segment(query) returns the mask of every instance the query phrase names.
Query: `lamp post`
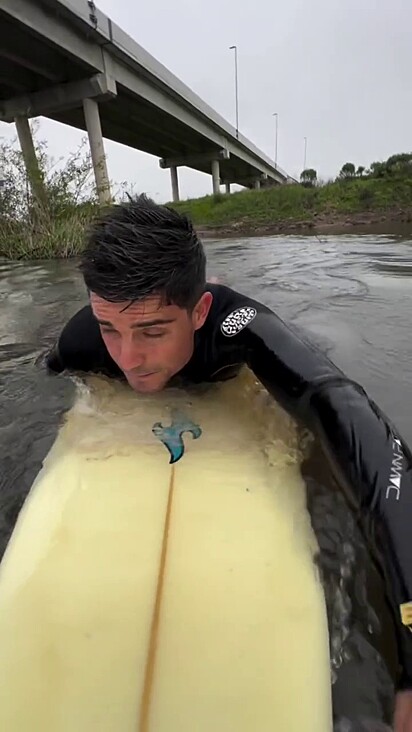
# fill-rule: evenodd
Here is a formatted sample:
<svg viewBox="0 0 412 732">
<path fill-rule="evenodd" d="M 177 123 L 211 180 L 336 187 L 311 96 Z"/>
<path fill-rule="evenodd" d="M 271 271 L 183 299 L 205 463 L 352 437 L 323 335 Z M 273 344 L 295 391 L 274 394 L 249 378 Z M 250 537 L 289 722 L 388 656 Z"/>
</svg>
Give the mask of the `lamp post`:
<svg viewBox="0 0 412 732">
<path fill-rule="evenodd" d="M 307 137 L 304 137 L 304 157 L 303 170 L 307 169 L 306 168 L 307 147 Z"/>
<path fill-rule="evenodd" d="M 228 50 L 234 50 L 235 66 L 235 94 L 236 116 L 236 137 L 238 140 L 239 134 L 239 125 L 238 102 L 238 72 L 237 49 L 237 45 L 232 45 Z"/>
<path fill-rule="evenodd" d="M 275 118 L 275 167 L 277 167 L 278 146 L 278 113 L 274 113 L 273 115 Z"/>
</svg>

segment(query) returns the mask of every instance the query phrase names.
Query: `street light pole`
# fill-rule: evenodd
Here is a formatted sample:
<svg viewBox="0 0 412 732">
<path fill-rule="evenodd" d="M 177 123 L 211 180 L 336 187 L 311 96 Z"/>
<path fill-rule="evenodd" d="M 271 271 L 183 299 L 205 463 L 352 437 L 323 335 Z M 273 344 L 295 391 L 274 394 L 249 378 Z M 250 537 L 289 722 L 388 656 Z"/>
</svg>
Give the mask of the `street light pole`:
<svg viewBox="0 0 412 732">
<path fill-rule="evenodd" d="M 229 46 L 229 50 L 234 50 L 235 54 L 235 93 L 236 115 L 236 137 L 238 140 L 239 134 L 239 125 L 238 102 L 238 70 L 237 51 L 237 47 L 238 46 L 234 45 L 230 47 Z"/>
<path fill-rule="evenodd" d="M 278 144 L 278 113 L 274 113 L 273 115 L 275 118 L 275 167 L 277 167 Z"/>
<path fill-rule="evenodd" d="M 306 164 L 307 148 L 307 137 L 304 137 L 304 159 L 303 170 L 307 169 L 306 168 Z"/>
</svg>

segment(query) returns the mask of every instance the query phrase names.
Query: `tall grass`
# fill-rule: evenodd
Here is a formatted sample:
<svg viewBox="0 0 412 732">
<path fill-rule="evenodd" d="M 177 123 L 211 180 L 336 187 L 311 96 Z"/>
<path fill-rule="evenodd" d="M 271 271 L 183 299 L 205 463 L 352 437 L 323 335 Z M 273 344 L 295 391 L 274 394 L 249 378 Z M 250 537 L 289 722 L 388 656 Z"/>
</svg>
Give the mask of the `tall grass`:
<svg viewBox="0 0 412 732">
<path fill-rule="evenodd" d="M 196 226 L 219 226 L 230 225 L 235 222 L 241 225 L 259 225 L 276 224 L 283 222 L 314 221 L 320 217 L 328 218 L 332 221 L 334 216 L 345 214 L 355 214 L 365 212 L 382 212 L 404 208 L 412 208 L 412 175 L 390 179 L 368 178 L 332 182 L 318 187 L 308 188 L 296 184 L 261 190 L 242 191 L 230 195 L 210 196 L 169 204 L 189 216 Z"/>
<path fill-rule="evenodd" d="M 18 219 L 0 218 L 0 256 L 12 259 L 35 259 L 68 258 L 77 256 L 81 251 L 83 244 L 85 230 L 91 221 L 96 210 L 94 206 L 84 207 L 80 206 L 71 210 L 67 210 L 55 216 L 51 216 L 46 210 L 38 209 L 35 215 L 32 211 L 29 219 L 24 220 Z"/>
</svg>

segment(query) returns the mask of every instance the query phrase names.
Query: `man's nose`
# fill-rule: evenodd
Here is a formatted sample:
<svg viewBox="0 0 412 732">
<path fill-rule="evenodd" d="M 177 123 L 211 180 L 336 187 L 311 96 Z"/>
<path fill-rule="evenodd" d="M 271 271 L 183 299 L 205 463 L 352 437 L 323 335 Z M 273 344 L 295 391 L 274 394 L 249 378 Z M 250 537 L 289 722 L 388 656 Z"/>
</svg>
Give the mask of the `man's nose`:
<svg viewBox="0 0 412 732">
<path fill-rule="evenodd" d="M 145 363 L 145 355 L 141 348 L 138 347 L 135 342 L 127 341 L 123 341 L 121 345 L 121 349 L 119 357 L 119 365 L 122 370 L 126 371 L 130 371 L 134 369 L 139 368 Z"/>
</svg>

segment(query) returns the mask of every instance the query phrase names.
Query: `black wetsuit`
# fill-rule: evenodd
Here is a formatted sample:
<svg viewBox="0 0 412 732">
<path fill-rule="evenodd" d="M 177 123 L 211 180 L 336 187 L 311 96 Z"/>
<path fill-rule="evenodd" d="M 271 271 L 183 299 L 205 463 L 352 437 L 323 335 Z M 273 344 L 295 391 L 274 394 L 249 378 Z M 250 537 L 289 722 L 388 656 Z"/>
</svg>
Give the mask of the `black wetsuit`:
<svg viewBox="0 0 412 732">
<path fill-rule="evenodd" d="M 314 432 L 319 438 L 337 481 L 355 499 L 365 531 L 378 548 L 386 577 L 388 594 L 394 615 L 401 666 L 398 688 L 412 688 L 412 503 L 412 454 L 388 419 L 358 384 L 350 380 L 323 354 L 292 331 L 267 307 L 222 285 L 208 285 L 214 297 L 210 312 L 204 325 L 196 332 L 194 353 L 190 361 L 178 375 L 185 380 L 196 383 L 226 379 L 234 375 L 246 363 L 275 399 L 293 416 Z M 47 361 L 49 368 L 55 371 L 69 370 L 102 372 L 114 376 L 121 376 L 121 372 L 108 354 L 90 306 L 86 306 L 68 322 Z"/>
</svg>

